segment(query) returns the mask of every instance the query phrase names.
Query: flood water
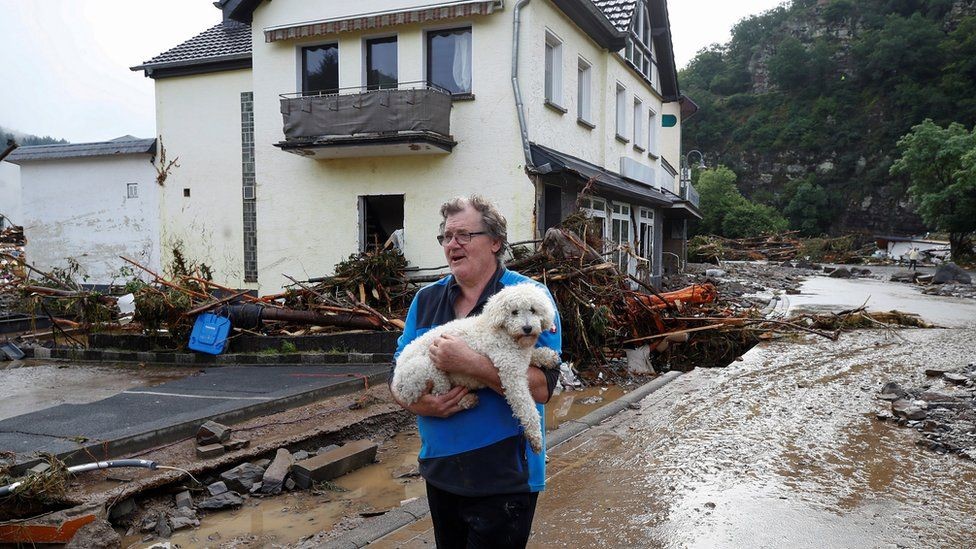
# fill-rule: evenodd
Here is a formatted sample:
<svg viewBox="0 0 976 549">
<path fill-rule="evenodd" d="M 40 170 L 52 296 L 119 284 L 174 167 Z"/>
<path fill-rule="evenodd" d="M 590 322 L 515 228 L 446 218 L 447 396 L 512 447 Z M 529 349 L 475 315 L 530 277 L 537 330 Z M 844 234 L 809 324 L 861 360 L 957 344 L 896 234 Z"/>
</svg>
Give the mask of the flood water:
<svg viewBox="0 0 976 549">
<path fill-rule="evenodd" d="M 193 369 L 169 367 L 124 365 L 105 365 L 51 362 L 39 360 L 0 362 L 0 410 L 0 420 L 44 409 L 65 403 L 80 404 L 104 399 L 129 389 L 156 385 L 196 373 Z"/>
<path fill-rule="evenodd" d="M 925 378 L 924 369 L 935 366 L 961 367 L 976 360 L 976 301 L 922 296 L 917 289 L 873 281 L 813 278 L 803 285 L 803 306 L 824 310 L 858 307 L 871 294 L 875 310 L 909 310 L 951 329 L 867 330 L 845 334 L 836 342 L 812 336 L 801 342 L 785 340 L 761 344 L 725 369 L 695 369 L 644 399 L 639 411 L 629 410 L 551 451 L 548 488 L 541 497 L 531 547 L 972 547 L 976 538 L 976 498 L 972 494 L 976 463 L 953 455 L 940 455 L 916 446 L 917 431 L 878 421 L 874 413 L 891 408 L 875 396 L 885 382 L 894 380 L 911 387 L 929 383 L 938 391 L 944 382 Z"/>
<path fill-rule="evenodd" d="M 268 547 L 292 544 L 321 531 L 331 530 L 344 516 L 385 511 L 397 507 L 405 500 L 426 495 L 425 483 L 417 476 L 396 477 L 411 470 L 416 471 L 420 441 L 415 429 L 411 429 L 380 445 L 376 463 L 336 479 L 334 483 L 347 491 L 298 491 L 271 498 L 250 498 L 240 510 L 216 512 L 203 517 L 199 528 L 175 532 L 169 541 L 182 547 Z M 551 430 L 563 422 L 577 419 L 621 396 L 626 390 L 617 386 L 587 388 L 576 391 L 566 391 L 554 396 L 546 407 L 547 427 Z M 125 547 L 149 547 L 152 543 L 144 543 L 140 534 L 123 539 Z"/>
</svg>

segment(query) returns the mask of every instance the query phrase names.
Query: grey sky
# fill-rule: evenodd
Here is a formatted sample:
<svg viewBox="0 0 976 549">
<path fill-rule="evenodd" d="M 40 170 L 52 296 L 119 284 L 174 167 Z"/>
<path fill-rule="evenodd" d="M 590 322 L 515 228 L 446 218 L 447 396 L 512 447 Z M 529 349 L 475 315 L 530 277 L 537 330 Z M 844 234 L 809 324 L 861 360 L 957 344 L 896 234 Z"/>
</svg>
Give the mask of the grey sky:
<svg viewBox="0 0 976 549">
<path fill-rule="evenodd" d="M 220 19 L 220 13 L 209 0 L 168 0 L 164 3 L 140 0 L 0 0 L 0 126 L 28 133 L 65 138 L 72 142 L 101 141 L 127 134 L 151 138 L 155 127 L 153 88 L 152 80 L 128 69 L 216 24 Z M 681 68 L 701 49 L 713 43 L 726 43 L 732 25 L 744 17 L 764 11 L 779 4 L 781 0 L 671 0 L 669 8 L 677 64 Z"/>
</svg>

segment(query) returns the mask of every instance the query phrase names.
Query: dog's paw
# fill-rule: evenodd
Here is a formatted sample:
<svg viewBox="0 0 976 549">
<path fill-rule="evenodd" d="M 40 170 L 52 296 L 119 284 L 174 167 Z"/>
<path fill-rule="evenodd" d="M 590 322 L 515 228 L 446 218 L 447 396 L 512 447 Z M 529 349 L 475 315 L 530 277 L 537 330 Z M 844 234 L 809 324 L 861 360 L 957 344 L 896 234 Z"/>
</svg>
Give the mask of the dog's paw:
<svg viewBox="0 0 976 549">
<path fill-rule="evenodd" d="M 458 405 L 462 410 L 466 410 L 471 409 L 478 405 L 479 401 L 478 396 L 473 393 L 469 393 L 463 397 L 459 400 Z"/>
<path fill-rule="evenodd" d="M 561 363 L 560 355 L 550 348 L 546 347 L 539 347 L 534 349 L 530 360 L 530 364 L 537 367 L 545 369 L 551 369 L 558 368 Z"/>
</svg>

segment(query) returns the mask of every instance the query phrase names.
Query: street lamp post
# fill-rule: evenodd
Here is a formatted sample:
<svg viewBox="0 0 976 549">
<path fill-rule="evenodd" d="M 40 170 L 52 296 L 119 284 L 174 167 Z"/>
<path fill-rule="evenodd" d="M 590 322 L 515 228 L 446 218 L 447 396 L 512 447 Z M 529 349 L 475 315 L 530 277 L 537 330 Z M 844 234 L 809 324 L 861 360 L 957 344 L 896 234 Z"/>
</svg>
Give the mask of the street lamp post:
<svg viewBox="0 0 976 549">
<path fill-rule="evenodd" d="M 706 169 L 707 167 L 704 161 L 704 156 L 702 152 L 696 149 L 688 152 L 681 158 L 684 160 L 684 166 L 682 170 L 681 187 L 681 197 L 687 199 L 688 190 L 691 183 L 691 165 L 690 156 L 693 154 L 697 154 L 699 158 L 699 162 L 698 165 L 699 169 Z"/>
</svg>

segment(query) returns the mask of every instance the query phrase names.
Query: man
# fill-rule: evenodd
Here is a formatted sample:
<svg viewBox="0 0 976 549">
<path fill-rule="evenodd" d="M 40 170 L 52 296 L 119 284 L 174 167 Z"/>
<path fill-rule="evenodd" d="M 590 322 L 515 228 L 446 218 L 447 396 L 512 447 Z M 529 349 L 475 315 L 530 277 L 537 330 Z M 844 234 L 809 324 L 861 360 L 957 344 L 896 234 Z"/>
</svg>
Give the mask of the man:
<svg viewBox="0 0 976 549">
<path fill-rule="evenodd" d="M 545 451 L 533 452 L 503 395 L 497 371 L 487 357 L 473 351 L 464 341 L 446 334 L 433 343 L 428 354 L 440 370 L 465 374 L 482 380 L 489 388 L 478 390 L 479 404 L 470 410 L 462 410 L 458 403 L 469 390 L 457 386 L 444 395 L 427 394 L 405 409 L 417 414 L 422 445 L 419 456 L 420 471 L 425 480 L 438 548 L 471 547 L 524 547 L 530 534 L 538 493 L 545 487 Z M 506 220 L 493 205 L 480 196 L 454 199 L 442 205 L 439 239 L 452 274 L 419 291 L 411 304 L 396 355 L 418 336 L 435 327 L 455 319 L 479 314 L 486 300 L 506 286 L 521 283 L 537 283 L 520 274 L 506 270 L 500 259 L 507 245 Z M 543 404 L 549 400 L 558 378 L 558 371 L 528 367 L 530 389 L 544 423 Z M 561 330 L 557 312 L 555 332 L 544 332 L 537 343 L 561 352 Z"/>
<path fill-rule="evenodd" d="M 917 247 L 913 247 L 910 251 L 908 255 L 909 261 L 909 270 L 917 270 L 917 261 L 919 256 L 919 252 Z"/>
</svg>

